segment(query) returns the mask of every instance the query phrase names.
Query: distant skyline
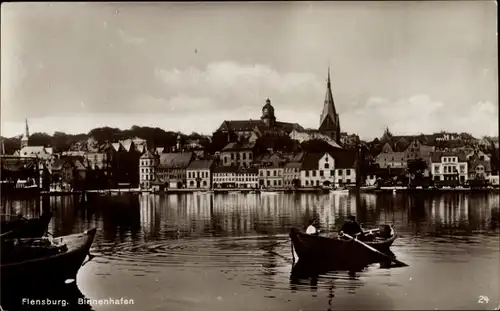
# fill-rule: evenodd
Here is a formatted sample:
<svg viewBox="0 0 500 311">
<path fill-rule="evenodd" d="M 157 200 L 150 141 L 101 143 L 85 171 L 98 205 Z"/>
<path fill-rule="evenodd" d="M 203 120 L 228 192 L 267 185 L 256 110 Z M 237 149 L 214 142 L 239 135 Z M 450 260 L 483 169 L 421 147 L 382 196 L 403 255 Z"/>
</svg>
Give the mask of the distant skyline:
<svg viewBox="0 0 500 311">
<path fill-rule="evenodd" d="M 1 136 L 11 137 L 23 133 L 25 117 L 29 120 L 30 132 L 47 132 L 86 133 L 94 127 L 108 126 L 126 129 L 133 125 L 159 127 L 166 130 L 212 134 L 224 120 L 259 118 L 266 98 L 270 98 L 279 121 L 296 122 L 307 128 L 318 128 L 326 90 L 327 69 L 330 65 L 333 96 L 343 132 L 356 133 L 363 139 L 379 138 L 387 126 L 395 134 L 433 133 L 441 131 L 468 132 L 477 137 L 498 135 L 498 105 L 497 8 L 494 1 L 420 2 L 327 2 L 111 3 L 2 3 L 1 23 Z"/>
</svg>

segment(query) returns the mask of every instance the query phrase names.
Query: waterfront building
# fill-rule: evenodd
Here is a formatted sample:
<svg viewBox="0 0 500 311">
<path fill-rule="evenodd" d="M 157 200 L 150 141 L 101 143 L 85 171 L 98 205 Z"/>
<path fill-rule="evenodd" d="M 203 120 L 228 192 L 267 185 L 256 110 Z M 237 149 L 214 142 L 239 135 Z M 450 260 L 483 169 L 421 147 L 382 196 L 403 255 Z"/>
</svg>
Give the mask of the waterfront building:
<svg viewBox="0 0 500 311">
<path fill-rule="evenodd" d="M 302 166 L 302 162 L 304 157 L 304 153 L 300 153 L 291 158 L 289 162 L 284 165 L 284 187 L 289 189 L 296 188 L 301 186 L 300 179 L 300 173 Z"/>
<path fill-rule="evenodd" d="M 210 189 L 212 186 L 212 172 L 214 165 L 214 160 L 195 160 L 190 163 L 187 169 L 187 188 L 192 189 Z"/>
<path fill-rule="evenodd" d="M 213 169 L 213 188 L 236 188 L 236 177 L 238 168 L 234 166 L 218 166 Z"/>
<path fill-rule="evenodd" d="M 150 189 L 154 180 L 156 179 L 156 173 L 155 171 L 157 163 L 156 158 L 150 151 L 146 149 L 146 152 L 140 157 L 139 162 L 140 187 L 144 189 Z"/>
<path fill-rule="evenodd" d="M 305 155 L 300 174 L 300 183 L 302 187 L 340 186 L 345 185 L 351 185 L 356 183 L 356 154 L 352 152 L 342 151 L 341 152 L 309 153 Z"/>
<path fill-rule="evenodd" d="M 462 183 L 466 181 L 468 176 L 468 165 L 467 160 L 465 155 L 461 153 L 451 152 L 435 152 L 431 158 L 431 172 L 434 181 L 449 181 L 456 180 Z"/>
<path fill-rule="evenodd" d="M 158 181 L 167 184 L 169 188 L 185 188 L 187 178 L 186 171 L 190 164 L 194 159 L 194 152 L 175 152 L 173 153 L 164 153 L 160 154 L 159 158 L 159 162 L 156 170 Z"/>
<path fill-rule="evenodd" d="M 258 169 L 254 167 L 250 167 L 244 168 L 245 167 L 241 167 L 237 169 L 235 173 L 236 185 L 237 188 L 254 188 L 254 189 L 259 187 L 259 180 Z"/>
<path fill-rule="evenodd" d="M 275 153 L 263 155 L 259 157 L 258 161 L 259 181 L 259 185 L 262 187 L 280 188 L 284 187 L 284 167 L 289 159 L 281 153 L 275 152 Z"/>
</svg>

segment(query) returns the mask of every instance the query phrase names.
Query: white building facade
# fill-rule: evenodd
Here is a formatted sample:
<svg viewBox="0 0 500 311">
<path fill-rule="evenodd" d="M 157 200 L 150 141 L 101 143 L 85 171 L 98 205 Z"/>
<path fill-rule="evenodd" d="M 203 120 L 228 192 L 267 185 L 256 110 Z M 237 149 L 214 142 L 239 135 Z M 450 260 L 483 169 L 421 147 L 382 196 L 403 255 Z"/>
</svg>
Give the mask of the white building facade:
<svg viewBox="0 0 500 311">
<path fill-rule="evenodd" d="M 212 185 L 212 176 L 213 160 L 194 160 L 189 166 L 186 171 L 187 176 L 186 183 L 188 189 L 211 189 Z"/>
<path fill-rule="evenodd" d="M 434 181 L 440 181 L 457 180 L 464 183 L 467 179 L 468 171 L 468 164 L 465 156 L 462 154 L 447 152 L 433 154 L 431 161 L 431 172 Z"/>
<path fill-rule="evenodd" d="M 266 166 L 258 168 L 259 176 L 259 185 L 264 188 L 283 188 L 284 183 L 283 180 L 284 172 L 284 168 L 280 166 L 276 165 L 272 165 L 270 166 Z"/>
<path fill-rule="evenodd" d="M 236 171 L 235 177 L 236 179 L 236 187 L 239 188 L 251 188 L 255 189 L 259 187 L 259 179 L 258 170 L 255 168 L 241 168 Z"/>
<path fill-rule="evenodd" d="M 155 176 L 156 159 L 154 155 L 148 150 L 139 158 L 139 179 L 140 187 L 144 189 L 151 189 L 152 183 L 155 179 L 156 175 Z"/>
<path fill-rule="evenodd" d="M 355 158 L 347 158 L 344 153 L 333 154 L 326 152 L 322 154 L 311 154 L 305 157 L 300 175 L 301 187 L 315 187 L 332 186 L 336 187 L 344 185 L 351 185 L 356 183 Z"/>
</svg>

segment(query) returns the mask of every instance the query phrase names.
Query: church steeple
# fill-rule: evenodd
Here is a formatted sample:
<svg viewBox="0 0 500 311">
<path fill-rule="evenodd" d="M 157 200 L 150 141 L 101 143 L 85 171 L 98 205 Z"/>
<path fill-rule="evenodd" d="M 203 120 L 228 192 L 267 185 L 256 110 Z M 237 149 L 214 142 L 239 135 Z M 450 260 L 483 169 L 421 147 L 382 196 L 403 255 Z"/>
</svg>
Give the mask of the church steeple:
<svg viewBox="0 0 500 311">
<path fill-rule="evenodd" d="M 26 117 L 25 122 L 25 132 L 21 139 L 21 149 L 28 146 L 29 136 L 29 130 L 28 121 Z"/>
<path fill-rule="evenodd" d="M 327 88 L 324 102 L 323 109 L 320 119 L 320 123 L 319 130 L 340 144 L 340 127 L 339 116 L 336 111 L 331 88 L 330 67 L 328 67 L 327 84 Z"/>
<path fill-rule="evenodd" d="M 323 110 L 320 121 L 320 125 L 323 123 L 328 115 L 333 119 L 331 120 L 335 120 L 336 112 L 331 87 L 330 72 L 330 68 L 328 67 L 327 89 L 325 97 Z"/>
</svg>

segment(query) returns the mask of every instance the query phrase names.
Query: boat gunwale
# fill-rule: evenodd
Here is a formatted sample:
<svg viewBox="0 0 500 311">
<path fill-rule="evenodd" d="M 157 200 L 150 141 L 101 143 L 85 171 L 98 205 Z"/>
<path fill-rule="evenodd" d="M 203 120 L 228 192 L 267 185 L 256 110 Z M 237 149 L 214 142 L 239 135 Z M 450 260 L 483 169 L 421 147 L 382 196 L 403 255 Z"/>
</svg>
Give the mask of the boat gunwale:
<svg viewBox="0 0 500 311">
<path fill-rule="evenodd" d="M 86 240 L 81 243 L 76 247 L 68 250 L 68 251 L 60 253 L 37 258 L 30 259 L 17 262 L 13 262 L 4 264 L 0 264 L 0 268 L 8 268 L 26 264 L 30 263 L 34 263 L 48 260 L 52 260 L 56 258 L 61 257 L 65 255 L 69 255 L 74 253 L 80 251 L 88 246 L 89 250 L 93 243 L 97 229 L 93 228 L 85 231 L 83 233 L 79 233 L 58 237 L 55 239 L 62 238 L 68 238 L 78 236 L 79 240 Z M 28 239 L 34 240 L 40 238 L 27 238 L 24 240 L 30 240 Z M 15 238 L 10 240 L 16 240 Z M 88 242 L 91 241 L 91 243 Z"/>
</svg>

